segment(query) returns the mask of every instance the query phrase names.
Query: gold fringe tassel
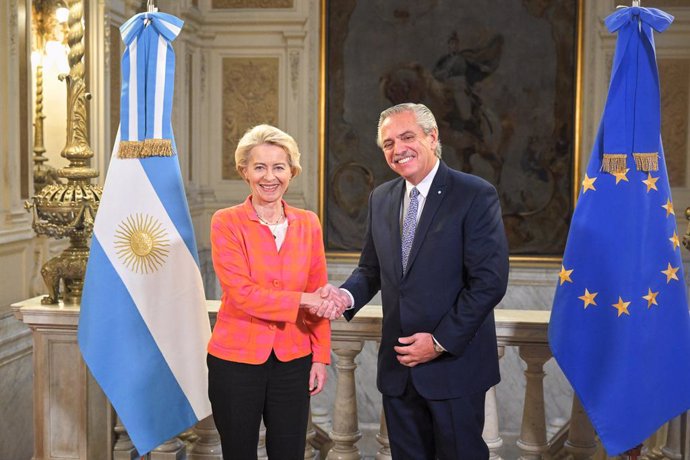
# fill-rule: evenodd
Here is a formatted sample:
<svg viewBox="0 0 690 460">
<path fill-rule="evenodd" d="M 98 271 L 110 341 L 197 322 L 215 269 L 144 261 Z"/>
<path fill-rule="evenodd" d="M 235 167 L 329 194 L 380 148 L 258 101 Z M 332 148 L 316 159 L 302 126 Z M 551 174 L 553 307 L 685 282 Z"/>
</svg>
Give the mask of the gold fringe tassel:
<svg viewBox="0 0 690 460">
<path fill-rule="evenodd" d="M 118 154 L 118 158 L 128 159 L 139 158 L 139 151 L 140 153 L 142 143 L 138 141 L 121 141 L 119 145 Z"/>
<path fill-rule="evenodd" d="M 146 139 L 143 141 L 121 141 L 119 146 L 118 155 L 119 158 L 128 159 L 137 159 L 158 156 L 168 157 L 172 156 L 172 141 L 168 139 Z"/>
<path fill-rule="evenodd" d="M 653 171 L 658 171 L 658 155 L 657 151 L 652 153 L 633 153 L 637 170 L 646 172 Z"/>
<path fill-rule="evenodd" d="M 627 154 L 604 154 L 601 167 L 602 171 L 610 173 L 621 173 L 626 171 L 626 166 Z"/>
</svg>

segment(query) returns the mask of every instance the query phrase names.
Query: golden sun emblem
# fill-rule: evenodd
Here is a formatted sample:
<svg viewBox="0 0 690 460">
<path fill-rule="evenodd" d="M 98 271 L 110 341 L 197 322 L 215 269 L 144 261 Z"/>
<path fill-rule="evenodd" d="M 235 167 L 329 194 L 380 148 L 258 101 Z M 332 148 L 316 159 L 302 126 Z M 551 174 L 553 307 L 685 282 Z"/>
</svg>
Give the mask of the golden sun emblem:
<svg viewBox="0 0 690 460">
<path fill-rule="evenodd" d="M 169 252 L 169 240 L 166 230 L 158 220 L 151 216 L 143 214 L 135 214 L 119 224 L 118 228 L 115 233 L 115 246 L 116 252 L 121 262 L 131 270 L 138 273 L 151 273 L 159 269 L 163 264 Z"/>
</svg>

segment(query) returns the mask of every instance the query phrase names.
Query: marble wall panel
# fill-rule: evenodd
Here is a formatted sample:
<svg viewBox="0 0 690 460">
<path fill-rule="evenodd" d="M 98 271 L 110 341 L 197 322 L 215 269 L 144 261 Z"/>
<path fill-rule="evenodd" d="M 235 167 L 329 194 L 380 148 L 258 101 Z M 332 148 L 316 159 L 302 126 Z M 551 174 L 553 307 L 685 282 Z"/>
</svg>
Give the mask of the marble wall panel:
<svg viewBox="0 0 690 460">
<path fill-rule="evenodd" d="M 34 434 L 32 414 L 33 413 L 32 392 L 33 379 L 32 372 L 32 345 L 30 332 L 26 326 L 17 320 L 10 314 L 0 315 L 0 459 L 27 460 L 32 459 Z"/>
<path fill-rule="evenodd" d="M 5 268 L 0 276 L 0 316 L 8 312 L 11 303 L 26 297 L 28 291 L 29 277 L 33 263 L 33 246 L 23 241 L 4 244 L 0 244 L 0 266 Z"/>
</svg>

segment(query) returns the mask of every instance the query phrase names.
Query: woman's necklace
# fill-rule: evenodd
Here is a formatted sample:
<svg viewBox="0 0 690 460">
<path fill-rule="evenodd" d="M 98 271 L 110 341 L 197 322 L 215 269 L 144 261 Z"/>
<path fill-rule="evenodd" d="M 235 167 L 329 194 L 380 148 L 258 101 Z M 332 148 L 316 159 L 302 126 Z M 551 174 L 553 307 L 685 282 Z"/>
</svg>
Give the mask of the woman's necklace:
<svg viewBox="0 0 690 460">
<path fill-rule="evenodd" d="M 261 223 L 268 226 L 269 230 L 275 239 L 277 239 L 278 228 L 281 224 L 285 216 L 284 209 L 281 205 L 281 212 L 278 218 L 274 222 L 270 222 L 263 218 L 255 208 L 255 210 L 258 218 Z"/>
</svg>

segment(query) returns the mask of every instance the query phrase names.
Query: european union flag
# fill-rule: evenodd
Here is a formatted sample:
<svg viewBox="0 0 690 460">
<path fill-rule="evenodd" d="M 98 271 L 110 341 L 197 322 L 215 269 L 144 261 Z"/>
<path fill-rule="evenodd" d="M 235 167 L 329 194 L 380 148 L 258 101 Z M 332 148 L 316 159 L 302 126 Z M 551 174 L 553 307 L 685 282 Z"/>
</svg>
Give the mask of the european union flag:
<svg viewBox="0 0 690 460">
<path fill-rule="evenodd" d="M 618 36 L 610 86 L 603 116 L 573 217 L 555 296 L 549 329 L 549 340 L 554 356 L 579 397 L 608 453 L 617 454 L 639 445 L 664 423 L 690 408 L 690 323 L 681 254 L 681 247 L 660 137 L 660 99 L 653 33 L 665 31 L 674 18 L 658 9 L 631 7 L 618 10 L 606 19 L 607 28 Z"/>
</svg>

